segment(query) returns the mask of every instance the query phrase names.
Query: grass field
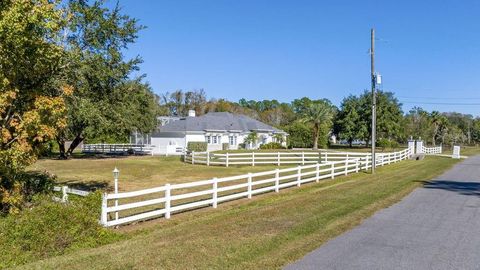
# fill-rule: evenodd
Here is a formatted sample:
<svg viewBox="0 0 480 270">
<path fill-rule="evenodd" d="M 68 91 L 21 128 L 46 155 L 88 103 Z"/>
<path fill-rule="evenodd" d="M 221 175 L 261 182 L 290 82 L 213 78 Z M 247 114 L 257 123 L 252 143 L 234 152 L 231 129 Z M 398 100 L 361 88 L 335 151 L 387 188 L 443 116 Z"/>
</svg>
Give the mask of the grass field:
<svg viewBox="0 0 480 270">
<path fill-rule="evenodd" d="M 405 161 L 379 168 L 374 176 L 366 173 L 361 173 L 283 191 L 277 194 L 271 193 L 256 197 L 250 200 L 245 199 L 219 205 L 218 209 L 207 208 L 173 216 L 170 220 L 160 219 L 118 229 L 127 239 L 93 249 L 85 249 L 23 266 L 26 269 L 276 269 L 299 258 L 328 240 L 357 225 L 364 219 L 375 212 L 396 202 L 416 187 L 442 173 L 458 161 L 450 158 L 429 156 L 421 161 Z"/>
<path fill-rule="evenodd" d="M 264 165 L 252 167 L 250 166 L 236 166 L 224 167 L 186 164 L 180 160 L 180 157 L 157 157 L 131 157 L 109 158 L 97 159 L 99 158 L 75 158 L 68 160 L 45 159 L 37 161 L 29 170 L 47 171 L 57 176 L 57 183 L 73 186 L 79 186 L 85 188 L 112 188 L 113 184 L 112 170 L 116 167 L 120 170 L 119 187 L 120 191 L 129 191 L 153 187 L 162 185 L 166 183 L 177 183 L 210 179 L 214 177 L 220 177 L 244 174 L 275 169 L 277 166 Z"/>
</svg>

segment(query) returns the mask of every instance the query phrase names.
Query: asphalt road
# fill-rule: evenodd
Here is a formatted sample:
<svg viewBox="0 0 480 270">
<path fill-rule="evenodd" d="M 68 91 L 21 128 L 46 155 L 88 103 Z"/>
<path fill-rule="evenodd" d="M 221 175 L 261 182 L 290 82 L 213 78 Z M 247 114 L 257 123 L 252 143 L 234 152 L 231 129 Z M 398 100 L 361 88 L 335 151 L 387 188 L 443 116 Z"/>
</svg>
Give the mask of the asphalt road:
<svg viewBox="0 0 480 270">
<path fill-rule="evenodd" d="M 298 261 L 285 267 L 285 269 L 431 269 L 439 270 L 444 269 L 480 269 L 480 155 L 466 159 L 444 174 L 437 178 L 424 188 L 418 188 L 398 203 L 386 209 L 380 211 L 357 227 L 330 241 Z"/>
</svg>

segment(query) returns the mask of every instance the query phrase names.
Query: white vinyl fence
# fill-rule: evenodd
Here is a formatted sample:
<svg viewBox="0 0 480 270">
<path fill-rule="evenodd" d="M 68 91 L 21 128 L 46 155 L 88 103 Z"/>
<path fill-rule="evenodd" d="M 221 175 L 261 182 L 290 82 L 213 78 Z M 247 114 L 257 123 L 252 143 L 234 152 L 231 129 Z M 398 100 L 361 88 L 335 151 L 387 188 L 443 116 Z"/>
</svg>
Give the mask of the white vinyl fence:
<svg viewBox="0 0 480 270">
<path fill-rule="evenodd" d="M 93 153 L 97 154 L 101 153 L 110 154 L 125 154 L 130 151 L 136 154 L 146 154 L 153 155 L 154 146 L 150 145 L 138 144 L 84 144 L 82 147 L 82 153 Z"/>
<path fill-rule="evenodd" d="M 224 154 L 207 152 L 193 152 L 185 153 L 184 158 L 185 162 L 193 164 L 203 164 L 208 166 L 213 165 L 225 166 L 227 167 L 231 165 L 248 165 L 252 166 L 269 164 L 274 165 L 299 164 L 303 165 L 308 164 L 314 164 L 319 162 L 320 157 L 319 152 L 304 152 L 256 152 L 234 153 L 222 153 Z"/>
<path fill-rule="evenodd" d="M 325 151 L 321 152 L 292 151 L 288 152 L 257 152 L 235 153 L 222 153 L 224 154 L 205 152 L 195 152 L 185 153 L 184 157 L 184 161 L 191 164 L 216 165 L 229 167 L 231 165 L 244 165 L 251 166 L 268 164 L 282 166 L 280 165 L 295 164 L 301 165 L 314 164 L 321 162 L 339 161 L 347 159 L 358 158 L 364 163 L 368 163 L 367 161 L 371 160 L 371 153 L 363 152 L 341 152 Z M 404 155 L 405 151 L 398 151 L 400 152 L 376 153 L 377 165 L 380 166 L 391 163 L 394 160 L 398 159 L 400 155 Z"/>
<path fill-rule="evenodd" d="M 366 170 L 371 167 L 371 158 L 366 157 L 351 157 L 338 161 L 331 161 L 283 169 L 278 169 L 264 172 L 252 173 L 236 176 L 227 177 L 177 184 L 168 184 L 158 187 L 136 191 L 110 194 L 104 194 L 102 200 L 101 223 L 105 226 L 114 226 L 162 216 L 168 219 L 174 213 L 209 206 L 216 208 L 219 203 L 246 197 L 250 198 L 255 195 L 272 191 L 279 192 L 280 189 L 295 186 L 310 182 L 317 182 L 322 179 L 332 179 L 338 176 L 356 172 L 362 169 Z M 380 166 L 406 159 L 412 154 L 410 148 L 397 152 L 379 155 L 376 164 Z"/>
<path fill-rule="evenodd" d="M 68 194 L 72 194 L 84 197 L 85 196 L 89 196 L 87 195 L 91 192 L 87 191 L 85 191 L 72 188 L 70 188 L 67 186 L 56 186 L 52 189 L 57 192 L 62 192 L 62 198 L 54 196 L 53 199 L 53 200 L 61 202 L 68 202 Z"/>
<path fill-rule="evenodd" d="M 425 154 L 441 154 L 442 152 L 442 146 L 434 147 L 426 147 L 422 146 L 422 152 Z"/>
</svg>

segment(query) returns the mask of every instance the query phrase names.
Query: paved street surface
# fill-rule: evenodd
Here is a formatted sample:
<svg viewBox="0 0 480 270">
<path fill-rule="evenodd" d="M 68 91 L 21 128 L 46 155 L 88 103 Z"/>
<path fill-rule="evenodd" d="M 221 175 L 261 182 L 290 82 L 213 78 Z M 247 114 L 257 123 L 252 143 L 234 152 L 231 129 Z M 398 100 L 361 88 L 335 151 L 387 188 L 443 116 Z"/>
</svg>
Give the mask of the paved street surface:
<svg viewBox="0 0 480 270">
<path fill-rule="evenodd" d="M 435 180 L 424 188 L 418 188 L 400 202 L 389 208 L 380 211 L 357 227 L 332 240 L 310 253 L 300 260 L 286 267 L 285 269 L 426 269 L 480 269 L 480 155 L 465 160 Z"/>
</svg>

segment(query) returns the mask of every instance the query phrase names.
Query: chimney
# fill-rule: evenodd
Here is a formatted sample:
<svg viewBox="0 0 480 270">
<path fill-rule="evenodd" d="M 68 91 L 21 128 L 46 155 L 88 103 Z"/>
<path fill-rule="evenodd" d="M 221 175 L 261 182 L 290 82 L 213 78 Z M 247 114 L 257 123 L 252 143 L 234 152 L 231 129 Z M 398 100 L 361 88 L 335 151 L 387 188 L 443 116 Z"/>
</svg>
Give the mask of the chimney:
<svg viewBox="0 0 480 270">
<path fill-rule="evenodd" d="M 188 116 L 191 117 L 195 117 L 196 115 L 196 114 L 195 110 L 189 110 L 188 112 Z"/>
</svg>

